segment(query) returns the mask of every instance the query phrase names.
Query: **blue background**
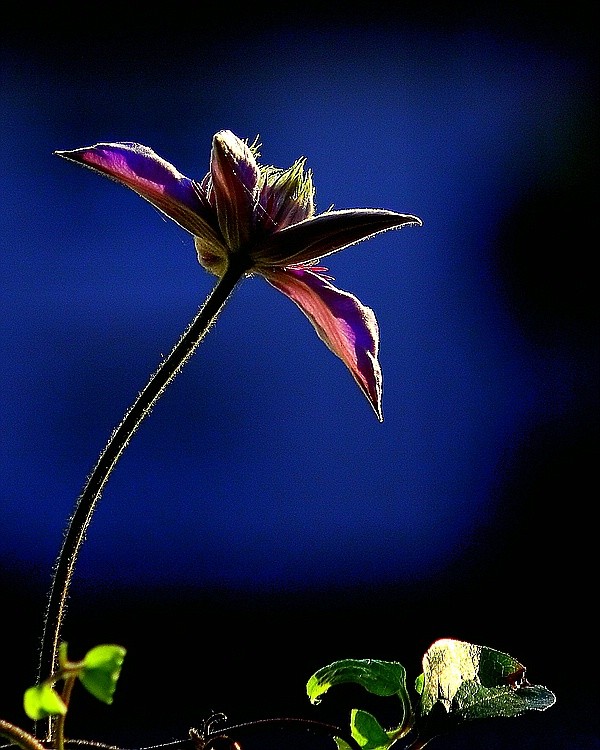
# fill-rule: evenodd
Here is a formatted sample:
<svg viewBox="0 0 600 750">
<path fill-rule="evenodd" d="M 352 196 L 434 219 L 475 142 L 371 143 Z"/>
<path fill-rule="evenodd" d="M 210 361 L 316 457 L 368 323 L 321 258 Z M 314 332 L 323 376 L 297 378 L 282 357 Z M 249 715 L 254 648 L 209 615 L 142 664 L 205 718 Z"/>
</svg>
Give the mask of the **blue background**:
<svg viewBox="0 0 600 750">
<path fill-rule="evenodd" d="M 263 162 L 286 167 L 303 154 L 314 174 L 318 209 L 372 207 L 417 214 L 424 225 L 385 234 L 326 259 L 336 283 L 374 309 L 380 325 L 385 421 L 380 424 L 342 364 L 326 349 L 297 308 L 258 277 L 241 284 L 198 351 L 139 430 L 108 484 L 78 565 L 65 635 L 74 650 L 112 639 L 130 649 L 117 707 L 81 706 L 101 725 L 94 738 L 144 743 L 181 737 L 213 709 L 226 711 L 234 722 L 282 712 L 316 717 L 302 694 L 306 678 L 322 664 L 348 656 L 396 659 L 417 674 L 422 653 L 436 637 L 456 637 L 507 651 L 527 665 L 531 682 L 545 684 L 559 694 L 558 705 L 545 714 L 468 730 L 445 747 L 497 747 L 598 748 L 600 732 L 586 708 L 590 692 L 569 697 L 572 681 L 587 681 L 586 640 L 595 636 L 590 598 L 597 449 L 597 279 L 591 260 L 597 221 L 597 72 L 584 8 L 566 23 L 560 13 L 520 6 L 520 13 L 428 5 L 416 10 L 378 6 L 367 18 L 307 7 L 298 19 L 250 8 L 210 26 L 180 16 L 84 11 L 69 32 L 55 17 L 17 18 L 2 36 L 0 80 L 2 307 L 0 572 L 10 637 L 30 660 L 41 627 L 42 605 L 66 520 L 101 448 L 164 354 L 168 352 L 215 283 L 196 262 L 192 238 L 131 192 L 51 154 L 103 141 L 134 140 L 150 146 L 190 178 L 206 174 L 212 134 L 223 127 L 251 140 L 259 133 Z M 154 728 L 147 725 L 136 691 L 148 678 L 146 661 L 156 641 L 171 643 L 174 683 L 191 673 L 224 670 L 187 705 L 173 687 Z M 13 684 L 5 685 L 7 716 L 21 722 Z M 267 696 L 256 690 L 281 670 L 282 687 Z"/>
</svg>

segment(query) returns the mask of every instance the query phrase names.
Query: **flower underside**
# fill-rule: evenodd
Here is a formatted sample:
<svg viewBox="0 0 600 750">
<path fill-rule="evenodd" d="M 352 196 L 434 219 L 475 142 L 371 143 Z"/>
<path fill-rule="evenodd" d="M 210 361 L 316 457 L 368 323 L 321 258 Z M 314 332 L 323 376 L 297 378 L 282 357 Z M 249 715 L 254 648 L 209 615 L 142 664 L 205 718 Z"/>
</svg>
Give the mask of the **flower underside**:
<svg viewBox="0 0 600 750">
<path fill-rule="evenodd" d="M 317 265 L 322 258 L 385 231 L 422 222 L 416 216 L 377 209 L 332 210 L 315 215 L 315 193 L 311 171 L 305 169 L 305 158 L 299 158 L 288 170 L 259 164 L 257 141 L 252 146 L 229 131 L 220 131 L 213 138 L 209 171 L 200 182 L 187 177 L 149 148 L 133 142 L 100 143 L 90 147 L 55 152 L 60 156 L 88 167 L 132 189 L 193 236 L 198 260 L 203 267 L 220 277 L 233 261 L 245 272 L 260 276 L 294 302 L 307 317 L 322 340 L 344 363 L 378 416 L 382 421 L 382 375 L 379 360 L 379 331 L 374 312 L 353 295 L 334 286 L 324 267 Z"/>
</svg>

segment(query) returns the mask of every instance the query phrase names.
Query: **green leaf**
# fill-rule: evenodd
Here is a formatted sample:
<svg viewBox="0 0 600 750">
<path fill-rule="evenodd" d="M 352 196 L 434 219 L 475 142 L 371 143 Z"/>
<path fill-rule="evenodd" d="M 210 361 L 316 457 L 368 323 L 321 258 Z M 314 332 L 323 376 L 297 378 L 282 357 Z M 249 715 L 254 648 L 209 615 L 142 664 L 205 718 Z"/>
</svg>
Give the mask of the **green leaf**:
<svg viewBox="0 0 600 750">
<path fill-rule="evenodd" d="M 415 680 L 415 688 L 416 692 L 420 695 L 422 695 L 424 687 L 424 675 L 422 672 Z"/>
<path fill-rule="evenodd" d="M 459 691 L 457 702 L 462 707 L 457 712 L 462 720 L 469 720 L 494 717 L 516 717 L 529 710 L 544 710 L 555 704 L 555 696 L 546 687 L 533 685 L 519 688 L 484 688 L 475 683 L 465 682 Z"/>
<path fill-rule="evenodd" d="M 385 697 L 397 695 L 400 701 L 400 721 L 394 730 L 386 732 L 372 715 L 364 711 L 353 709 L 351 715 L 351 733 L 359 745 L 367 750 L 381 750 L 388 747 L 397 737 L 405 734 L 413 723 L 413 712 L 406 686 L 406 671 L 400 663 L 375 660 L 363 660 L 347 659 L 338 661 L 322 668 L 312 675 L 307 684 L 307 694 L 313 704 L 319 703 L 322 695 L 332 686 L 347 683 L 356 683 L 375 695 Z"/>
<path fill-rule="evenodd" d="M 397 694 L 407 696 L 406 684 L 405 680 L 406 674 L 404 667 L 399 663 L 374 660 L 369 659 L 365 660 L 346 659 L 338 661 L 320 669 L 312 675 L 307 684 L 307 693 L 311 703 L 316 704 L 320 702 L 320 698 L 331 686 L 346 683 L 357 683 L 373 694 L 380 696 L 391 696 Z"/>
<path fill-rule="evenodd" d="M 67 708 L 60 696 L 50 685 L 43 683 L 25 690 L 24 699 L 24 709 L 28 717 L 34 720 L 39 720 L 49 716 L 66 714 Z"/>
<path fill-rule="evenodd" d="M 436 733 L 468 720 L 503 716 L 508 717 L 518 716 L 528 710 L 544 710 L 553 705 L 556 699 L 553 693 L 543 686 L 530 685 L 525 678 L 525 667 L 513 657 L 499 651 L 465 642 L 442 638 L 430 647 L 423 658 L 423 685 L 419 724 L 428 719 L 435 724 Z"/>
<path fill-rule="evenodd" d="M 351 732 L 352 736 L 360 746 L 366 750 L 383 750 L 390 745 L 392 738 L 381 726 L 377 720 L 368 712 L 356 709 L 353 709 L 351 713 Z"/>
<path fill-rule="evenodd" d="M 353 748 L 346 742 L 342 739 L 338 737 L 333 738 L 336 743 L 338 750 L 353 750 Z"/>
<path fill-rule="evenodd" d="M 126 652 L 125 648 L 115 645 L 101 645 L 93 648 L 87 653 L 82 661 L 82 669 L 78 676 L 85 688 L 95 697 L 104 703 L 111 704 Z"/>
</svg>

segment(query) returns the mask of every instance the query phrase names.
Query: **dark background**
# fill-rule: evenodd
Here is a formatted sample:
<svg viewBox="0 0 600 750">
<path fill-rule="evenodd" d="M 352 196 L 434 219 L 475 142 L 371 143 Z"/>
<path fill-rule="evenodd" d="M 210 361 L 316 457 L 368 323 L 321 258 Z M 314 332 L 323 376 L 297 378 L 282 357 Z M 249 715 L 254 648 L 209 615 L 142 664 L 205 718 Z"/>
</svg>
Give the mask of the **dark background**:
<svg viewBox="0 0 600 750">
<path fill-rule="evenodd" d="M 75 659 L 98 642 L 119 642 L 129 650 L 113 706 L 102 706 L 80 691 L 74 697 L 66 732 L 133 748 L 183 738 L 214 711 L 226 712 L 231 723 L 288 715 L 343 723 L 365 693 L 341 689 L 313 708 L 305 696 L 305 681 L 319 666 L 346 657 L 400 660 L 413 681 L 426 648 L 439 637 L 454 637 L 506 651 L 526 665 L 529 680 L 555 691 L 558 703 L 545 713 L 476 724 L 430 745 L 434 748 L 599 749 L 597 654 L 598 343 L 597 338 L 598 92 L 596 27 L 592 4 L 429 4 L 213 6 L 30 8 L 9 2 L 0 33 L 2 325 L 0 558 L 3 640 L 0 716 L 25 726 L 21 693 L 33 681 L 45 599 L 64 526 L 88 473 L 115 425 L 212 288 L 213 280 L 197 265 L 191 238 L 129 191 L 52 156 L 53 150 L 131 139 L 149 145 L 191 178 L 206 174 L 212 134 L 224 127 L 249 140 L 260 134 L 263 162 L 286 167 L 303 154 L 314 173 L 318 208 L 377 207 L 418 214 L 425 225 L 386 234 L 327 259 L 334 282 L 374 308 L 380 323 L 385 423 L 379 424 L 348 374 L 292 304 L 259 279 L 244 281 L 202 346 L 138 432 L 106 488 L 77 568 L 64 635 Z M 306 734 L 239 735 L 244 749 L 332 747 Z"/>
</svg>

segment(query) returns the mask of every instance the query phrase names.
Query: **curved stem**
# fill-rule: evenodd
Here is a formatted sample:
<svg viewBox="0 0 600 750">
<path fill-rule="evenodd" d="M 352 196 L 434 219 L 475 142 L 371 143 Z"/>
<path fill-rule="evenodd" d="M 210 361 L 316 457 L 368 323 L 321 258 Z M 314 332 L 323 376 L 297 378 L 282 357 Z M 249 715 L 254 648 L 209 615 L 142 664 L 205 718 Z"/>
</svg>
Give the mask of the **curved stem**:
<svg viewBox="0 0 600 750">
<path fill-rule="evenodd" d="M 325 735 L 331 738 L 340 737 L 354 750 L 362 750 L 356 740 L 338 727 L 318 720 L 289 717 L 278 717 L 274 718 L 260 719 L 226 727 L 219 731 L 216 730 L 204 738 L 206 747 L 210 747 L 211 739 L 215 739 L 221 736 L 229 737 L 228 733 L 233 731 L 272 728 L 280 727 L 284 728 L 288 727 L 306 731 L 311 731 Z"/>
<path fill-rule="evenodd" d="M 0 719 L 0 735 L 10 740 L 11 744 L 19 747 L 23 750 L 46 750 L 46 748 L 32 735 L 18 727 L 4 720 Z"/>
<path fill-rule="evenodd" d="M 60 552 L 55 564 L 44 624 L 41 647 L 38 680 L 55 672 L 69 588 L 76 562 L 92 516 L 105 485 L 118 460 L 143 419 L 147 416 L 161 395 L 194 352 L 213 323 L 230 295 L 248 269 L 243 256 L 233 256 L 228 268 L 167 358 L 163 360 L 120 424 L 114 431 L 88 479 L 78 500 L 67 527 Z M 50 718 L 47 739 L 52 740 L 52 720 Z"/>
</svg>

